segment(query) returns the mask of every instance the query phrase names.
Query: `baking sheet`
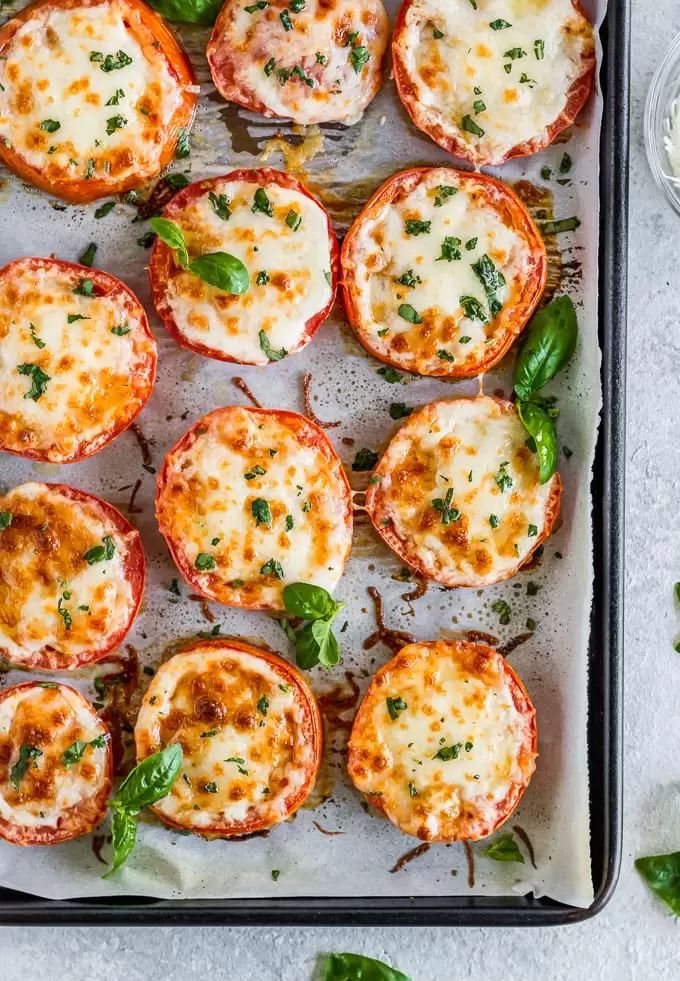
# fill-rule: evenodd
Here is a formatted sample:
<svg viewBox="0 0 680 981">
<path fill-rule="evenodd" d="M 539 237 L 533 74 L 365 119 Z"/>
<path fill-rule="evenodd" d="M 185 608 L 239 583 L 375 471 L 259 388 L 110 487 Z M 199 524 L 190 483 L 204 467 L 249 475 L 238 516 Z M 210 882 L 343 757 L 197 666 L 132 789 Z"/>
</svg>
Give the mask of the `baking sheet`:
<svg viewBox="0 0 680 981">
<path fill-rule="evenodd" d="M 395 578 L 403 569 L 358 514 L 351 558 L 336 594 L 347 602 L 347 629 L 341 636 L 343 663 L 326 674 L 315 668 L 310 677 L 317 694 L 332 693 L 328 747 L 320 780 L 309 806 L 265 837 L 209 842 L 178 834 L 147 818 L 140 825 L 137 849 L 117 879 L 103 881 L 91 836 L 53 848 L 20 849 L 0 841 L 0 885 L 55 899 L 122 894 L 191 898 L 313 896 L 417 896 L 537 894 L 585 908 L 592 900 L 589 841 L 587 749 L 587 656 L 593 576 L 590 479 L 601 402 L 597 322 L 598 160 L 602 100 L 598 89 L 567 142 L 493 171 L 508 181 L 527 180 L 542 186 L 541 167 L 557 170 L 565 148 L 574 161 L 567 186 L 550 181 L 556 218 L 579 216 L 578 230 L 559 236 L 564 286 L 578 305 L 580 332 L 578 351 L 568 370 L 550 386 L 560 404 L 559 441 L 574 452 L 559 464 L 565 485 L 561 529 L 547 542 L 541 566 L 485 591 L 444 590 L 434 585 L 413 603 L 400 598 L 413 587 Z M 508 655 L 536 702 L 540 753 L 536 775 L 510 825 L 521 825 L 533 844 L 537 868 L 492 862 L 475 853 L 475 886 L 467 886 L 467 860 L 462 846 L 434 845 L 394 872 L 397 863 L 419 843 L 363 808 L 344 771 L 345 722 L 352 720 L 355 686 L 364 690 L 373 672 L 392 655 L 383 643 L 366 652 L 361 645 L 376 627 L 367 585 L 380 589 L 389 626 L 425 639 L 463 635 L 470 629 L 492 632 L 503 644 L 525 631 L 528 616 L 538 623 L 533 637 Z M 156 392 L 137 422 L 151 445 L 152 467 L 159 468 L 163 455 L 192 422 L 216 406 L 248 401 L 231 380 L 240 375 L 267 406 L 304 411 L 302 376 L 311 371 L 314 410 L 323 418 L 343 421 L 328 433 L 348 468 L 358 447 L 382 450 L 398 427 L 388 415 L 390 401 L 421 405 L 433 399 L 477 392 L 480 383 L 412 378 L 391 385 L 375 372 L 379 366 L 355 341 L 338 308 L 303 353 L 262 369 L 225 365 L 180 350 L 151 315 L 160 350 Z M 305 131 L 226 105 L 213 89 L 203 54 L 207 31 L 184 27 L 181 32 L 200 78 L 201 98 L 189 159 L 174 166 L 196 180 L 263 163 L 295 170 L 324 199 L 341 233 L 375 187 L 396 170 L 419 164 L 455 162 L 410 125 L 389 78 L 357 127 L 327 125 Z M 149 564 L 146 603 L 128 639 L 146 665 L 158 665 L 172 644 L 212 627 L 183 583 L 178 603 L 167 588 L 177 575 L 152 516 L 155 476 L 146 469 L 132 431 L 90 460 L 60 468 L 4 456 L 0 460 L 0 490 L 30 479 L 61 481 L 103 496 L 126 513 L 132 485 L 141 478 L 133 520 L 142 534 Z M 148 253 L 135 243 L 147 226 L 132 223 L 136 210 L 120 203 L 106 219 L 94 220 L 95 205 L 56 210 L 49 199 L 10 177 L 0 193 L 0 210 L 12 235 L 0 240 L 0 261 L 49 252 L 74 261 L 91 240 L 99 245 L 96 264 L 124 279 L 152 313 L 145 269 Z M 269 617 L 208 604 L 223 635 L 239 635 L 294 656 L 279 626 Z M 482 379 L 485 392 L 512 391 L 512 354 L 501 368 Z M 66 678 L 94 698 L 93 677 L 116 668 L 109 663 Z M 510 624 L 501 626 L 491 604 L 504 598 L 513 609 Z M 596 24 L 604 17 L 604 0 L 584 4 Z M 10 685 L 33 675 L 11 670 L 3 680 Z M 363 489 L 367 477 L 349 472 L 354 488 Z M 526 594 L 529 581 L 542 587 L 535 596 Z M 386 3 L 392 22 L 398 3 Z"/>
</svg>

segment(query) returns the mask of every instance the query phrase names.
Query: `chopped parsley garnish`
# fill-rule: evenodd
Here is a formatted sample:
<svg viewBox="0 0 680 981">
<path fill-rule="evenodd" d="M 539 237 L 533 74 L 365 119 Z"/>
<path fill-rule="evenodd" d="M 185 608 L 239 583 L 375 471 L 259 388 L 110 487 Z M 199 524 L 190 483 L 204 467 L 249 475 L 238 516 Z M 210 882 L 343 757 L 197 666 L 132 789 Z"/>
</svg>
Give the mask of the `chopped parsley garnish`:
<svg viewBox="0 0 680 981">
<path fill-rule="evenodd" d="M 81 295 L 89 297 L 92 297 L 96 295 L 94 289 L 94 281 L 87 279 L 81 279 L 78 285 L 73 289 L 73 293 L 77 295 Z"/>
<path fill-rule="evenodd" d="M 280 563 L 271 557 L 261 568 L 259 572 L 263 575 L 273 575 L 276 579 L 281 580 L 284 578 L 284 572 Z"/>
<path fill-rule="evenodd" d="M 216 560 L 211 554 L 203 552 L 199 552 L 196 557 L 194 564 L 196 569 L 200 571 L 208 571 L 213 570 L 216 566 Z"/>
<path fill-rule="evenodd" d="M 543 60 L 544 56 L 544 42 L 541 38 L 534 41 L 534 51 L 536 60 Z"/>
<path fill-rule="evenodd" d="M 189 135 L 186 128 L 182 128 L 179 130 L 177 143 L 175 151 L 175 157 L 178 159 L 183 159 L 189 157 L 190 151 Z"/>
<path fill-rule="evenodd" d="M 266 271 L 262 270 L 262 271 L 258 272 L 256 279 L 256 284 L 261 286 L 266 285 L 269 281 L 269 275 Z"/>
<path fill-rule="evenodd" d="M 515 47 L 508 50 L 503 53 L 503 57 L 508 58 L 512 60 L 520 59 L 526 56 L 526 52 L 520 47 Z"/>
<path fill-rule="evenodd" d="M 472 339 L 470 336 L 466 335 L 459 337 L 458 342 L 461 344 L 465 344 L 469 343 Z"/>
<path fill-rule="evenodd" d="M 266 716 L 268 711 L 269 705 L 269 701 L 266 695 L 262 695 L 257 703 L 257 710 L 264 716 Z"/>
<path fill-rule="evenodd" d="M 206 782 L 201 785 L 202 790 L 207 793 L 214 794 L 218 793 L 218 790 L 216 782 L 212 781 L 210 782 Z"/>
<path fill-rule="evenodd" d="M 442 746 L 432 758 L 433 759 L 439 759 L 445 761 L 449 761 L 457 759 L 463 746 L 463 743 L 456 743 L 450 746 Z"/>
<path fill-rule="evenodd" d="M 44 341 L 39 337 L 37 335 L 36 328 L 34 324 L 30 321 L 29 327 L 31 338 L 33 342 L 39 349 L 43 349 L 46 345 Z"/>
<path fill-rule="evenodd" d="M 262 11 L 271 5 L 267 0 L 258 0 L 258 2 L 244 7 L 244 9 L 247 13 L 252 14 L 258 11 Z"/>
<path fill-rule="evenodd" d="M 400 304 L 397 311 L 398 315 L 403 319 L 413 324 L 422 324 L 422 319 L 413 306 L 409 304 Z"/>
<path fill-rule="evenodd" d="M 431 229 L 431 221 L 427 220 L 409 219 L 405 219 L 405 229 L 407 234 L 416 236 L 422 234 L 428 234 Z"/>
<path fill-rule="evenodd" d="M 500 520 L 497 515 L 491 514 L 489 517 L 489 523 L 492 529 L 498 528 L 500 524 Z"/>
<path fill-rule="evenodd" d="M 474 237 L 465 242 L 465 247 L 466 251 L 473 251 L 477 245 L 478 241 L 478 237 Z"/>
<path fill-rule="evenodd" d="M 446 260 L 448 262 L 461 259 L 461 250 L 460 252 L 461 239 L 453 236 L 446 236 L 443 241 L 441 247 L 441 254 L 436 261 Z"/>
<path fill-rule="evenodd" d="M 445 36 L 443 32 L 436 28 L 433 28 L 433 37 L 435 40 L 439 40 L 443 38 Z"/>
<path fill-rule="evenodd" d="M 454 356 L 449 352 L 444 349 L 439 349 L 437 352 L 437 357 L 441 360 L 453 363 L 455 360 Z"/>
<path fill-rule="evenodd" d="M 62 605 L 64 602 L 69 600 L 71 596 L 71 592 L 65 592 L 59 599 L 57 605 L 57 610 L 63 621 L 65 630 L 67 631 L 71 629 L 72 625 L 72 617 L 70 611 Z"/>
<path fill-rule="evenodd" d="M 499 18 L 489 23 L 490 28 L 495 31 L 511 28 L 512 26 L 510 23 L 503 19 Z"/>
<path fill-rule="evenodd" d="M 401 696 L 391 697 L 387 696 L 386 701 L 387 710 L 393 722 L 398 718 L 400 713 L 406 710 L 408 706 Z"/>
<path fill-rule="evenodd" d="M 272 521 L 271 511 L 268 503 L 265 499 L 257 498 L 251 504 L 251 512 L 255 520 L 256 527 L 262 524 L 266 527 L 271 527 Z"/>
<path fill-rule="evenodd" d="M 390 366 L 383 366 L 377 369 L 377 374 L 383 377 L 386 382 L 391 383 L 400 383 L 403 379 L 403 373 Z"/>
<path fill-rule="evenodd" d="M 0 512 L 0 531 L 4 530 L 11 525 L 12 521 L 12 512 Z"/>
<path fill-rule="evenodd" d="M 295 211 L 291 209 L 288 213 L 285 219 L 285 224 L 293 231 L 297 231 L 300 227 L 302 223 L 302 216 Z"/>
<path fill-rule="evenodd" d="M 538 534 L 538 530 L 537 526 L 533 524 L 529 524 L 527 532 L 528 537 L 536 537 Z"/>
<path fill-rule="evenodd" d="M 258 476 L 264 476 L 267 472 L 265 468 L 258 464 L 256 464 L 249 471 L 244 474 L 245 479 L 249 481 L 254 479 Z"/>
<path fill-rule="evenodd" d="M 421 277 L 413 274 L 413 270 L 409 269 L 398 278 L 395 279 L 395 282 L 400 285 L 411 288 L 415 288 L 415 286 L 422 283 Z"/>
<path fill-rule="evenodd" d="M 485 132 L 472 118 L 468 113 L 462 117 L 461 124 L 462 130 L 478 137 L 483 137 Z"/>
<path fill-rule="evenodd" d="M 40 129 L 45 132 L 52 133 L 56 132 L 60 128 L 61 124 L 57 121 L 52 119 L 47 119 L 42 121 L 40 125 Z"/>
<path fill-rule="evenodd" d="M 474 296 L 460 296 L 459 302 L 463 309 L 465 317 L 471 320 L 478 320 L 483 323 L 487 323 L 488 319 L 484 310 L 480 302 Z"/>
<path fill-rule="evenodd" d="M 97 244 L 92 241 L 87 247 L 78 260 L 81 265 L 92 267 L 97 251 Z"/>
<path fill-rule="evenodd" d="M 110 98 L 105 104 L 107 106 L 115 106 L 119 105 L 120 99 L 125 97 L 125 92 L 121 89 L 116 89 L 115 93 Z"/>
<path fill-rule="evenodd" d="M 396 420 L 407 417 L 413 412 L 413 407 L 409 406 L 402 402 L 394 402 L 390 404 L 389 410 L 389 414 L 392 419 Z"/>
<path fill-rule="evenodd" d="M 259 187 L 255 193 L 253 203 L 251 210 L 254 214 L 260 212 L 270 217 L 273 217 L 274 213 L 273 205 L 263 187 Z"/>
<path fill-rule="evenodd" d="M 495 482 L 499 489 L 502 493 L 509 489 L 513 486 L 513 482 L 512 477 L 508 474 L 507 469 L 509 465 L 509 461 L 505 461 L 500 464 L 498 473 L 494 477 Z"/>
<path fill-rule="evenodd" d="M 408 786 L 409 794 L 412 798 L 413 797 L 418 795 L 418 791 L 414 784 L 415 783 L 409 782 Z"/>
<path fill-rule="evenodd" d="M 31 761 L 43 755 L 42 751 L 37 747 L 30 745 L 22 744 L 19 749 L 19 757 L 18 762 L 13 765 L 10 771 L 10 780 L 15 790 L 19 790 L 19 785 L 25 776 L 30 766 Z"/>
<path fill-rule="evenodd" d="M 528 84 L 529 88 L 533 88 L 536 84 L 536 80 L 531 78 L 524 72 L 520 74 L 519 82 L 522 84 Z"/>
<path fill-rule="evenodd" d="M 527 618 L 526 622 L 526 626 L 527 630 L 534 632 L 537 625 L 535 620 L 531 618 Z"/>
<path fill-rule="evenodd" d="M 449 488 L 446 493 L 444 499 L 438 498 L 432 500 L 431 505 L 435 510 L 441 513 L 441 521 L 443 525 L 448 525 L 452 522 L 458 521 L 461 516 L 461 512 L 456 508 L 451 506 L 454 492 L 453 488 Z"/>
<path fill-rule="evenodd" d="M 231 762 L 236 764 L 239 773 L 243 775 L 248 775 L 248 771 L 245 767 L 245 762 L 244 758 L 235 756 L 226 759 L 225 762 Z"/>
<path fill-rule="evenodd" d="M 278 361 L 286 357 L 288 353 L 286 349 L 282 348 L 278 350 L 272 348 L 268 337 L 264 330 L 259 331 L 259 340 L 261 349 L 266 355 L 270 361 Z"/>
<path fill-rule="evenodd" d="M 288 514 L 285 519 L 285 530 L 288 532 L 292 530 L 294 526 L 294 519 L 292 515 Z"/>
<path fill-rule="evenodd" d="M 290 12 L 285 8 L 279 15 L 281 22 L 286 32 L 293 30 L 293 24 L 290 16 Z"/>
<path fill-rule="evenodd" d="M 133 59 L 122 50 L 118 50 L 115 55 L 109 54 L 105 56 L 100 52 L 90 52 L 90 62 L 99 63 L 100 69 L 104 72 L 109 72 L 121 69 L 131 64 Z"/>
<path fill-rule="evenodd" d="M 503 600 L 496 600 L 492 605 L 492 610 L 499 614 L 499 621 L 501 625 L 505 625 L 509 624 L 511 617 L 511 609 L 508 603 Z"/>
<path fill-rule="evenodd" d="M 264 72 L 267 77 L 270 77 L 274 70 L 276 63 L 275 59 L 272 56 L 264 66 Z"/>
<path fill-rule="evenodd" d="M 95 210 L 94 215 L 95 219 L 100 219 L 108 215 L 112 211 L 115 206 L 116 201 L 110 201 L 105 203 L 99 207 Z"/>
<path fill-rule="evenodd" d="M 318 64 L 325 65 L 328 60 L 327 56 L 317 51 L 315 54 L 316 61 Z"/>
<path fill-rule="evenodd" d="M 349 58 L 351 64 L 357 74 L 360 74 L 363 68 L 370 59 L 370 53 L 368 48 L 364 46 L 357 46 L 352 48 Z"/>
<path fill-rule="evenodd" d="M 88 161 L 87 167 L 85 175 L 85 179 L 90 179 L 94 176 L 95 166 L 95 161 L 91 157 Z"/>
<path fill-rule="evenodd" d="M 494 317 L 502 310 L 502 304 L 498 297 L 501 290 L 506 284 L 505 277 L 497 268 L 493 261 L 485 254 L 472 264 L 472 270 L 480 281 L 486 293 L 489 305 L 491 316 Z"/>
<path fill-rule="evenodd" d="M 483 100 L 475 100 L 473 104 L 473 110 L 476 115 L 486 110 L 486 105 Z"/>
<path fill-rule="evenodd" d="M 102 538 L 102 544 L 94 546 L 83 553 L 82 558 L 90 565 L 103 561 L 110 561 L 113 557 L 116 551 L 115 544 L 112 537 L 108 535 Z"/>
<path fill-rule="evenodd" d="M 67 314 L 67 322 L 69 325 L 75 322 L 87 319 L 91 319 L 88 317 L 83 315 L 77 314 Z"/>
<path fill-rule="evenodd" d="M 130 327 L 127 323 L 111 328 L 111 333 L 117 336 L 124 336 L 132 331 Z"/>
<path fill-rule="evenodd" d="M 112 135 L 117 130 L 122 128 L 127 125 L 127 119 L 119 114 L 111 117 L 106 120 L 106 129 L 107 135 Z"/>
<path fill-rule="evenodd" d="M 436 187 L 436 193 L 434 201 L 435 207 L 441 207 L 447 198 L 458 193 L 458 189 L 454 187 L 445 185 L 440 185 Z"/>
<path fill-rule="evenodd" d="M 379 458 L 378 454 L 370 449 L 364 447 L 356 453 L 352 466 L 352 470 L 356 472 L 368 471 L 373 469 L 377 463 Z"/>
<path fill-rule="evenodd" d="M 32 383 L 29 391 L 24 394 L 23 398 L 32 400 L 37 402 L 46 391 L 47 384 L 52 378 L 37 365 L 32 363 L 23 363 L 17 367 L 18 373 L 31 378 Z"/>
<path fill-rule="evenodd" d="M 81 760 L 85 752 L 88 747 L 99 748 L 103 748 L 106 744 L 106 736 L 102 734 L 89 741 L 76 740 L 66 749 L 62 755 L 62 761 L 67 769 L 68 769 Z"/>
<path fill-rule="evenodd" d="M 215 214 L 221 219 L 225 221 L 229 220 L 232 213 L 229 207 L 230 200 L 226 194 L 218 194 L 211 191 L 208 196 L 210 203 Z"/>
</svg>

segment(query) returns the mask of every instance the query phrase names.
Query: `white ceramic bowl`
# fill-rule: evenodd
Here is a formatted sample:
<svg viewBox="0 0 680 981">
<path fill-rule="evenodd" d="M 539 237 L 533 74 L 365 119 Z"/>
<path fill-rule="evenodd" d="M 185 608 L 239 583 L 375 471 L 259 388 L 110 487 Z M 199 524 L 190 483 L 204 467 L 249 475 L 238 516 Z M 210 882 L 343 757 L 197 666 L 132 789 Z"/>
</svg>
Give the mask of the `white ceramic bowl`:
<svg viewBox="0 0 680 981">
<path fill-rule="evenodd" d="M 647 158 L 655 180 L 673 209 L 680 215 L 680 33 L 675 39 L 652 79 L 645 108 L 644 135 Z"/>
</svg>

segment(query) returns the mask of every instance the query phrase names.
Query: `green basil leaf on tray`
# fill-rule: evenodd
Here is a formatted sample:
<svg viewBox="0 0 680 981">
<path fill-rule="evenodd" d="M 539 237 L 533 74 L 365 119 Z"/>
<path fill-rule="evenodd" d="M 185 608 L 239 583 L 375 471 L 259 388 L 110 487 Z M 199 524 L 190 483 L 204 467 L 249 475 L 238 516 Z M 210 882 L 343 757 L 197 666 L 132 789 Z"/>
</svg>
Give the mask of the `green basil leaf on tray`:
<svg viewBox="0 0 680 981">
<path fill-rule="evenodd" d="M 411 978 L 398 970 L 378 960 L 363 955 L 345 952 L 329 954 L 325 961 L 320 981 L 411 981 Z"/>
<path fill-rule="evenodd" d="M 200 24 L 206 26 L 213 26 L 224 0 L 149 0 L 150 5 L 167 19 L 171 21 L 177 21 Z"/>
<path fill-rule="evenodd" d="M 323 588 L 310 583 L 302 582 L 287 584 L 283 589 L 284 609 L 292 615 L 308 620 L 332 616 L 342 607 L 343 603 L 337 603 L 329 593 Z"/>
<path fill-rule="evenodd" d="M 310 583 L 299 582 L 286 585 L 283 591 L 284 610 L 291 616 L 299 618 L 307 622 L 295 629 L 285 620 L 281 624 L 288 637 L 295 644 L 297 665 L 304 669 L 309 669 L 319 664 L 329 669 L 340 661 L 340 650 L 337 640 L 332 630 L 332 624 L 339 611 L 346 605 L 342 602 L 334 600 L 330 593 L 322 587 Z"/>
<path fill-rule="evenodd" d="M 248 291 L 250 283 L 248 271 L 243 263 L 235 257 L 222 251 L 203 255 L 191 260 L 188 264 L 187 269 L 209 284 L 225 292 L 238 295 L 243 295 Z"/>
<path fill-rule="evenodd" d="M 514 388 L 519 399 L 530 400 L 568 362 L 575 350 L 577 338 L 577 320 L 574 305 L 569 296 L 561 296 L 554 300 L 536 313 L 530 322 L 520 343 L 515 369 Z"/>
<path fill-rule="evenodd" d="M 178 744 L 172 744 L 164 749 L 145 758 L 128 774 L 111 803 L 114 808 L 119 808 L 136 814 L 143 808 L 156 802 L 167 795 L 180 771 L 183 757 L 182 747 Z"/>
<path fill-rule="evenodd" d="M 524 858 L 512 833 L 507 833 L 499 836 L 480 852 L 482 856 L 501 862 L 515 862 L 524 864 Z"/>
<path fill-rule="evenodd" d="M 107 878 L 113 875 L 125 862 L 133 850 L 136 842 L 136 816 L 123 809 L 115 809 L 112 814 L 111 826 L 113 857 L 111 868 L 104 874 L 103 878 Z"/>
<path fill-rule="evenodd" d="M 553 421 L 545 410 L 538 404 L 528 401 L 518 400 L 517 407 L 520 418 L 525 428 L 533 439 L 539 460 L 539 480 L 541 484 L 547 483 L 556 471 L 559 451 L 555 426 Z"/>
<path fill-rule="evenodd" d="M 331 622 L 324 619 L 320 619 L 312 622 L 312 635 L 318 646 L 317 658 L 319 663 L 326 668 L 330 668 L 339 662 L 340 658 L 339 646 L 336 638 L 331 628 Z"/>
<path fill-rule="evenodd" d="M 675 915 L 680 916 L 680 851 L 667 854 L 637 858 L 635 862 L 635 868 L 650 888 L 669 908 Z"/>
</svg>

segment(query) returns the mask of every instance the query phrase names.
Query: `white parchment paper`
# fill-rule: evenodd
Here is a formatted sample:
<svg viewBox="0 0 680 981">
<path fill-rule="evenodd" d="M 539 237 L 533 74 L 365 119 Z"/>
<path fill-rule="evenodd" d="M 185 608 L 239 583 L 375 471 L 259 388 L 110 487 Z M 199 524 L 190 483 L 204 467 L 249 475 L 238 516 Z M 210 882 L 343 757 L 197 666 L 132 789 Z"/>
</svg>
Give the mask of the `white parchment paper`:
<svg viewBox="0 0 680 981">
<path fill-rule="evenodd" d="M 505 642 L 526 631 L 527 617 L 537 621 L 534 635 L 509 656 L 537 704 L 540 754 L 536 774 L 511 825 L 519 824 L 531 838 L 537 866 L 497 863 L 481 857 L 475 845 L 476 883 L 470 891 L 463 846 L 434 845 L 398 871 L 392 871 L 399 858 L 419 843 L 366 811 L 345 773 L 346 729 L 332 727 L 319 785 L 308 806 L 265 837 L 210 842 L 176 833 L 147 817 L 140 825 L 137 850 L 117 878 L 105 881 L 89 836 L 57 847 L 19 848 L 0 841 L 0 885 L 52 898 L 129 894 L 174 898 L 431 895 L 533 893 L 585 907 L 593 898 L 590 868 L 587 743 L 587 655 L 593 574 L 590 479 L 601 401 L 597 336 L 598 150 L 602 101 L 598 87 L 567 142 L 494 171 L 508 181 L 526 179 L 553 191 L 555 218 L 580 217 L 581 227 L 558 238 L 564 265 L 561 290 L 569 292 L 579 307 L 579 348 L 569 369 L 549 387 L 560 400 L 559 441 L 574 452 L 559 462 L 565 485 L 562 525 L 546 545 L 541 566 L 484 591 L 430 589 L 412 604 L 400 597 L 412 587 L 393 578 L 402 567 L 359 516 L 352 555 L 336 594 L 347 602 L 347 628 L 340 636 L 344 660 L 332 672 L 312 671 L 314 690 L 352 695 L 346 671 L 363 692 L 373 672 L 392 655 L 382 643 L 367 651 L 361 644 L 376 629 L 368 585 L 382 592 L 388 624 L 425 640 L 485 630 Z M 74 261 L 91 240 L 99 244 L 95 263 L 129 283 L 147 308 L 159 343 L 159 372 L 154 395 L 137 422 L 152 445 L 153 466 L 158 469 L 166 451 L 195 420 L 217 406 L 248 401 L 230 380 L 240 374 L 266 406 L 303 411 L 302 378 L 311 371 L 315 410 L 322 418 L 343 420 L 341 426 L 328 432 L 348 468 L 357 449 L 366 446 L 381 452 L 398 426 L 388 415 L 390 401 L 419 406 L 433 399 L 477 392 L 479 380 L 455 383 L 416 377 L 391 385 L 375 372 L 381 366 L 356 343 L 338 308 L 304 352 L 262 369 L 225 365 L 181 350 L 153 316 L 145 266 L 149 254 L 135 242 L 148 226 L 132 223 L 136 210 L 121 203 L 104 219 L 94 220 L 95 205 L 56 210 L 49 198 L 2 174 L 0 263 L 20 256 L 53 254 Z M 360 123 L 350 128 L 330 124 L 306 134 L 223 103 L 211 82 L 204 55 L 206 30 L 180 29 L 200 78 L 201 94 L 190 159 L 174 164 L 193 179 L 222 174 L 237 166 L 286 165 L 278 147 L 288 139 L 304 145 L 296 161 L 287 150 L 289 169 L 300 164 L 310 146 L 318 151 L 299 175 L 324 199 L 341 234 L 374 188 L 396 170 L 427 163 L 456 163 L 409 123 L 390 77 Z M 144 510 L 131 518 L 142 534 L 149 564 L 146 601 L 129 639 L 147 666 L 159 663 L 170 644 L 211 627 L 182 582 L 182 600 L 173 604 L 168 588 L 176 573 L 152 514 L 155 477 L 144 468 L 134 435 L 128 431 L 92 460 L 60 467 L 0 456 L 0 490 L 30 479 L 61 481 L 100 495 L 126 512 L 130 485 L 143 478 L 136 502 Z M 280 628 L 270 617 L 209 605 L 223 634 L 247 637 L 294 656 Z M 482 383 L 485 391 L 511 393 L 513 354 Z M 66 677 L 93 698 L 93 677 L 102 666 Z M 501 626 L 491 604 L 504 598 L 513 610 L 510 624 Z M 564 187 L 555 181 L 565 149 L 574 161 Z M 592 0 L 584 6 L 598 24 L 604 15 L 605 0 Z M 11 670 L 4 683 L 26 680 L 26 673 Z M 366 475 L 350 474 L 354 487 L 365 488 Z M 529 581 L 541 587 L 535 596 L 526 593 Z M 552 180 L 540 178 L 544 166 L 552 168 Z M 398 3 L 386 3 L 392 22 Z M 351 697 L 342 719 L 352 719 Z"/>
</svg>

